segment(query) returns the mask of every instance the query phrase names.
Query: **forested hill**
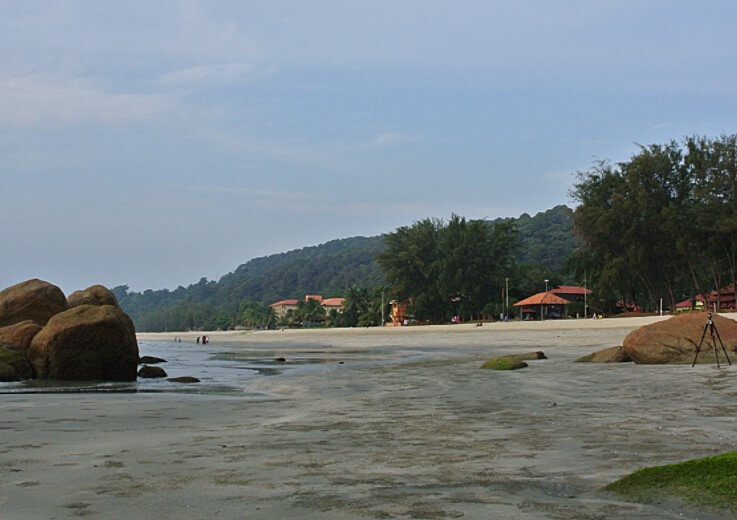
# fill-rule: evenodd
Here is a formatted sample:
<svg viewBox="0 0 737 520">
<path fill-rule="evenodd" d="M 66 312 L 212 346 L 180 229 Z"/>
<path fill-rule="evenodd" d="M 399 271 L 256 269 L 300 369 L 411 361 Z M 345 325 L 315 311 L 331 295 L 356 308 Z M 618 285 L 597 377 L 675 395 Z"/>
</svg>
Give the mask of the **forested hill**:
<svg viewBox="0 0 737 520">
<path fill-rule="evenodd" d="M 323 244 L 250 260 L 216 282 L 202 278 L 198 283 L 172 290 L 147 290 L 141 293 L 130 292 L 127 286 L 120 286 L 113 289 L 123 309 L 132 316 L 138 330 L 176 330 L 183 323 L 188 327 L 216 328 L 227 321 L 243 300 L 252 300 L 268 303 L 287 298 L 300 298 L 307 294 L 321 294 L 327 297 L 340 296 L 352 285 L 372 287 L 383 283 L 383 274 L 375 262 L 376 255 L 384 249 L 383 236 L 338 239 Z M 532 216 L 525 214 L 516 219 L 519 232 L 519 248 L 516 259 L 521 263 L 540 264 L 553 271 L 558 271 L 576 247 L 572 232 L 572 209 L 562 205 Z M 511 219 L 496 219 L 493 223 Z"/>
<path fill-rule="evenodd" d="M 560 272 L 565 262 L 578 245 L 572 231 L 573 215 L 573 210 L 564 205 L 560 205 L 541 213 L 531 216 L 525 213 L 515 220 L 519 234 L 519 248 L 517 256 L 517 262 L 528 264 L 540 264 L 553 271 Z M 511 219 L 498 219 L 493 222 L 503 221 Z"/>
</svg>

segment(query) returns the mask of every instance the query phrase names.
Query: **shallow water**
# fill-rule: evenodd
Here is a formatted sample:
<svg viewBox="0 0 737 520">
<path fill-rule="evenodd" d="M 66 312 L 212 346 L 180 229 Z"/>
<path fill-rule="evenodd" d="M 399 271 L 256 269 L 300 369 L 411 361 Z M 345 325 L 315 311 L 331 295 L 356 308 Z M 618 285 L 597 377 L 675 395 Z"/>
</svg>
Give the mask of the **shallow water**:
<svg viewBox="0 0 737 520">
<path fill-rule="evenodd" d="M 700 510 L 679 504 L 636 505 L 600 491 L 601 486 L 636 469 L 732 450 L 737 446 L 737 367 L 719 371 L 714 366 L 677 366 L 597 365 L 573 363 L 574 358 L 621 341 L 625 331 L 547 331 L 391 336 L 393 345 L 386 338 L 326 336 L 309 343 L 284 339 L 278 334 L 247 338 L 242 343 L 202 344 L 140 341 L 141 353 L 169 360 L 161 366 L 172 376 L 196 376 L 203 382 L 192 386 L 148 379 L 126 385 L 139 395 L 5 395 L 1 432 L 7 448 L 0 451 L 0 469 L 16 480 L 0 485 L 0 500 L 17 518 L 64 517 L 62 494 L 68 504 L 83 501 L 104 517 L 133 514 L 144 518 L 154 508 L 163 508 L 175 517 L 198 518 L 251 516 L 257 518 L 494 518 L 617 519 L 621 518 L 696 519 L 725 518 L 728 513 Z M 542 349 L 550 359 L 530 362 L 530 368 L 513 372 L 495 372 L 478 369 L 488 356 Z M 21 516 L 27 504 L 38 504 L 47 515 Z"/>
</svg>

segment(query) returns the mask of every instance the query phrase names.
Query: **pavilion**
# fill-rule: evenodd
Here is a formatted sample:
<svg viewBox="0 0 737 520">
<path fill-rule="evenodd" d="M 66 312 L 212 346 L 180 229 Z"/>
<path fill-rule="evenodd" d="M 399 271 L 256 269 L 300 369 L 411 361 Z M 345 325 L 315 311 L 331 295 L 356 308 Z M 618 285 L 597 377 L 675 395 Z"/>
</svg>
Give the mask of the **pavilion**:
<svg viewBox="0 0 737 520">
<path fill-rule="evenodd" d="M 535 294 L 514 304 L 515 307 L 521 307 L 521 314 L 528 313 L 536 313 L 536 306 L 539 306 L 540 310 L 540 319 L 544 321 L 544 316 L 548 314 L 550 306 L 564 306 L 570 303 L 570 301 L 558 296 L 550 291 Z"/>
</svg>

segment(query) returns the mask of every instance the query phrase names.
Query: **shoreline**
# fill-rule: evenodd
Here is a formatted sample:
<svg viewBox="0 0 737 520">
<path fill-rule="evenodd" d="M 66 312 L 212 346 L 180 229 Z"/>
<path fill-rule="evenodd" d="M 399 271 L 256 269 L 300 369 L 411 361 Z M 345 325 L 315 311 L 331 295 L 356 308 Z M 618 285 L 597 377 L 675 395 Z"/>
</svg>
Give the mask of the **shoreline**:
<svg viewBox="0 0 737 520">
<path fill-rule="evenodd" d="M 12 520 L 79 516 L 212 519 L 251 518 L 550 518 L 615 520 L 634 517 L 662 520 L 737 518 L 735 512 L 695 509 L 679 504 L 633 504 L 600 488 L 641 467 L 667 464 L 737 449 L 736 367 L 574 363 L 578 357 L 620 343 L 633 328 L 661 317 L 615 319 L 431 326 L 390 329 L 326 329 L 211 333 L 213 345 L 196 346 L 194 332 L 181 345 L 169 342 L 175 334 L 139 335 L 145 353 L 170 358 L 166 369 L 180 367 L 204 382 L 190 386 L 161 382 L 161 393 L 3 394 L 3 422 L 0 426 L 0 508 Z M 529 367 L 508 373 L 479 369 L 487 358 L 542 349 L 549 359 L 528 361 Z"/>
<path fill-rule="evenodd" d="M 475 322 L 457 324 L 425 325 L 397 327 L 307 328 L 289 328 L 269 330 L 192 331 L 170 332 L 137 332 L 137 339 L 145 341 L 172 341 L 175 336 L 185 341 L 195 341 L 198 336 L 207 335 L 210 341 L 214 340 L 220 343 L 235 343 L 258 338 L 271 340 L 281 338 L 292 340 L 299 336 L 305 339 L 316 339 L 322 337 L 349 336 L 371 336 L 382 337 L 391 336 L 453 334 L 460 333 L 484 335 L 491 335 L 496 332 L 516 332 L 594 330 L 620 329 L 627 328 L 633 329 L 652 323 L 669 319 L 673 315 L 654 316 L 593 319 L 569 319 L 538 321 L 485 322 L 482 327 L 477 327 Z M 737 320 L 737 312 L 719 314 L 731 319 Z"/>
</svg>

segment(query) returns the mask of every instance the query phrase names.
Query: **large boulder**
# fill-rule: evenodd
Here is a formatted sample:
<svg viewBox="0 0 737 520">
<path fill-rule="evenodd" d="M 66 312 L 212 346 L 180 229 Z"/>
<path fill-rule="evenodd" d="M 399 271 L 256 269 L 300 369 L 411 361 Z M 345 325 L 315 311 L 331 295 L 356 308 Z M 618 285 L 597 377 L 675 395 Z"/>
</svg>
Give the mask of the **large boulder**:
<svg viewBox="0 0 737 520">
<path fill-rule="evenodd" d="M 625 353 L 635 362 L 641 364 L 679 364 L 692 363 L 707 321 L 707 314 L 703 312 L 687 312 L 662 321 L 646 325 L 628 334 L 623 343 Z M 737 360 L 737 321 L 713 314 L 713 322 L 733 362 Z M 708 330 L 698 358 L 699 363 L 716 363 L 710 335 Z M 724 355 L 718 341 L 720 362 L 725 362 Z"/>
<path fill-rule="evenodd" d="M 0 291 L 0 328 L 30 319 L 40 325 L 45 325 L 52 316 L 67 309 L 67 301 L 61 289 L 54 285 L 38 279 L 32 279 L 12 286 Z"/>
<path fill-rule="evenodd" d="M 6 382 L 9 381 L 14 381 L 22 379 L 29 379 L 33 377 L 33 371 L 23 352 L 7 349 L 0 346 L 0 381 Z"/>
<path fill-rule="evenodd" d="M 135 380 L 139 354 L 133 323 L 129 317 L 116 306 L 108 305 L 97 306 L 89 305 L 80 305 L 52 317 L 44 328 L 33 339 L 27 353 L 38 379 L 81 380 Z"/>
<path fill-rule="evenodd" d="M 72 308 L 77 306 L 86 304 L 91 305 L 112 305 L 118 307 L 120 306 L 116 298 L 112 292 L 104 286 L 98 284 L 89 287 L 83 290 L 79 290 L 72 293 L 67 297 L 68 307 Z"/>
<path fill-rule="evenodd" d="M 577 362 L 602 363 L 611 363 L 628 362 L 632 361 L 622 346 L 615 346 L 600 350 L 582 357 L 575 360 Z"/>
<path fill-rule="evenodd" d="M 43 328 L 32 320 L 26 320 L 15 324 L 0 328 L 0 347 L 5 347 L 9 349 L 24 351 L 29 347 L 33 337 Z"/>
</svg>

